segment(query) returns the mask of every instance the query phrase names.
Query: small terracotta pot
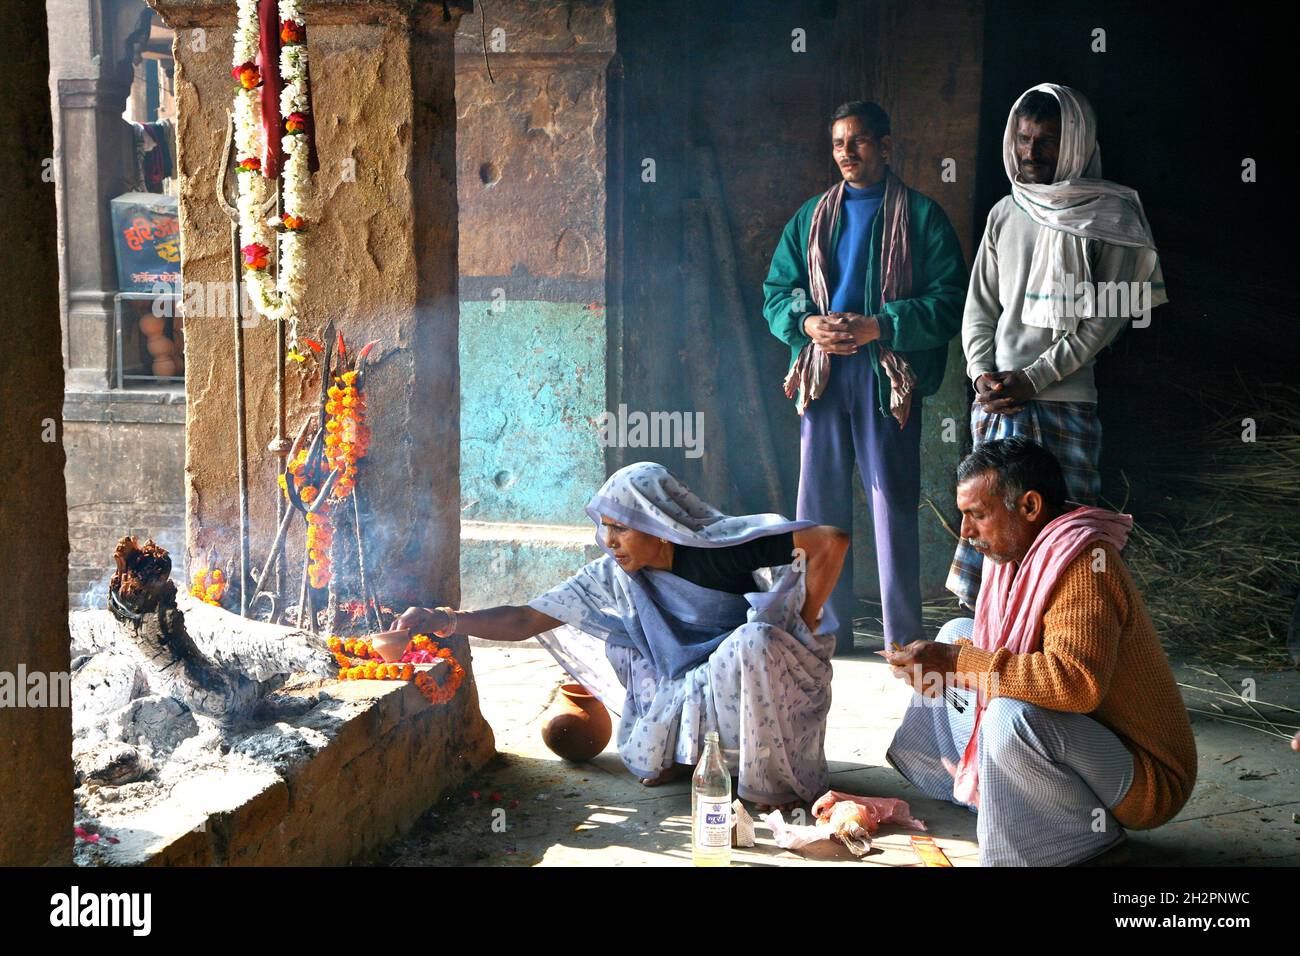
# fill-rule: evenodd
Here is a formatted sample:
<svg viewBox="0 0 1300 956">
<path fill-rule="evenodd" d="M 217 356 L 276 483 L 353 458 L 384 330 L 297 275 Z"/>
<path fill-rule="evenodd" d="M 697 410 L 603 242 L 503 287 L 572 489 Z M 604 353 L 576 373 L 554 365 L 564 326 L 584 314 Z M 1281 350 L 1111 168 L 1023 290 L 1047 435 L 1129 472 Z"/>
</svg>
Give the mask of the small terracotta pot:
<svg viewBox="0 0 1300 956">
<path fill-rule="evenodd" d="M 600 701 L 580 684 L 566 684 L 561 686 L 555 701 L 543 716 L 542 738 L 547 747 L 564 760 L 580 763 L 591 760 L 605 748 L 612 734 L 612 725 L 609 713 Z"/>
<path fill-rule="evenodd" d="M 386 662 L 399 662 L 410 640 L 410 634 L 409 629 L 398 629 L 390 631 L 371 634 L 367 637 L 373 648 L 382 658 Z"/>
</svg>

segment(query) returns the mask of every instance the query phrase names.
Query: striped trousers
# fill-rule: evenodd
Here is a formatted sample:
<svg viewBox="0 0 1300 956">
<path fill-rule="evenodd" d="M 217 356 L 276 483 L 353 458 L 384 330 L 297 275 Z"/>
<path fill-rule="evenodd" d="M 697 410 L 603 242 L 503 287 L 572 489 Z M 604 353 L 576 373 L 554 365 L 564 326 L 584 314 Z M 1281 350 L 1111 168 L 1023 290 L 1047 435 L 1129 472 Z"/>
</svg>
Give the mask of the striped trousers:
<svg viewBox="0 0 1300 956">
<path fill-rule="evenodd" d="M 1010 698 L 993 698 L 986 708 L 980 724 L 979 807 L 976 814 L 980 864 L 984 866 L 1061 866 L 1084 862 L 1124 840 L 1124 832 L 1109 810 L 1126 796 L 1135 774 L 1132 755 L 1108 728 L 1084 714 L 1053 711 Z M 958 764 L 973 729 L 975 692 L 948 690 L 958 702 L 914 696 L 887 753 L 887 761 L 927 797 L 954 802 L 952 778 L 942 761 Z M 974 621 L 964 617 L 945 624 L 937 640 L 948 642 L 971 635 Z"/>
<path fill-rule="evenodd" d="M 1100 491 L 1101 424 L 1097 416 L 1095 403 L 1030 400 L 1022 411 L 1014 415 L 988 414 L 975 402 L 971 409 L 972 442 L 976 446 L 988 441 L 1023 435 L 1043 446 L 1056 457 L 1061 466 L 1068 496 L 1081 504 L 1095 504 Z M 968 608 L 974 609 L 981 581 L 983 555 L 959 541 L 945 586 Z"/>
</svg>

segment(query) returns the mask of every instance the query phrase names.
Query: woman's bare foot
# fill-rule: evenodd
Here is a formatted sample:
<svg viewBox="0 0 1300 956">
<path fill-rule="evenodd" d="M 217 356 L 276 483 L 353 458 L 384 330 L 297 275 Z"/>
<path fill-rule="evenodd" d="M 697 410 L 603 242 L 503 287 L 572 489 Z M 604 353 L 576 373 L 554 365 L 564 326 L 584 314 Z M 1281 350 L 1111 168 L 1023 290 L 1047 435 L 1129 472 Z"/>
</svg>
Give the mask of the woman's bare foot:
<svg viewBox="0 0 1300 956">
<path fill-rule="evenodd" d="M 785 803 L 774 805 L 770 805 L 759 803 L 755 804 L 756 813 L 763 814 L 778 811 L 785 815 L 791 814 L 794 810 L 803 806 L 803 802 L 797 799 Z"/>
<path fill-rule="evenodd" d="M 654 787 L 673 782 L 691 774 L 693 769 L 690 765 L 674 764 L 664 769 L 656 777 L 641 778 L 640 782 L 647 787 Z"/>
</svg>

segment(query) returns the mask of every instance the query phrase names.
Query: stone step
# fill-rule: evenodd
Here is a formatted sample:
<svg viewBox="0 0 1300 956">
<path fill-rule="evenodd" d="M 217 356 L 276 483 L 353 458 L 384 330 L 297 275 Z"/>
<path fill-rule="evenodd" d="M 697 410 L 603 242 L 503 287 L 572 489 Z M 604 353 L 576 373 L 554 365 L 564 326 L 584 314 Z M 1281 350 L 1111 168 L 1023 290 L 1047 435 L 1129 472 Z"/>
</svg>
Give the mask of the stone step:
<svg viewBox="0 0 1300 956">
<path fill-rule="evenodd" d="M 510 522 L 465 521 L 461 522 L 461 607 L 471 609 L 507 604 L 519 605 L 563 582 L 583 566 L 603 553 L 595 543 L 595 529 L 590 525 L 568 525 Z"/>
</svg>

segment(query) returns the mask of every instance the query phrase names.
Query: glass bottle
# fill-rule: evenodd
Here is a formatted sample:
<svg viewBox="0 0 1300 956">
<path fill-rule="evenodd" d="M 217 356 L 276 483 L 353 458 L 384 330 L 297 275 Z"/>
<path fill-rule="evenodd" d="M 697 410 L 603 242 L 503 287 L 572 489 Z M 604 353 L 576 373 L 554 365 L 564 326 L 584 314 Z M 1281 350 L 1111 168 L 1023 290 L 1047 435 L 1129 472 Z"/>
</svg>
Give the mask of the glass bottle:
<svg viewBox="0 0 1300 956">
<path fill-rule="evenodd" d="M 731 779 L 724 762 L 718 732 L 710 731 L 705 734 L 705 746 L 692 778 L 692 841 L 693 860 L 696 866 L 729 866 L 731 856 Z"/>
</svg>

